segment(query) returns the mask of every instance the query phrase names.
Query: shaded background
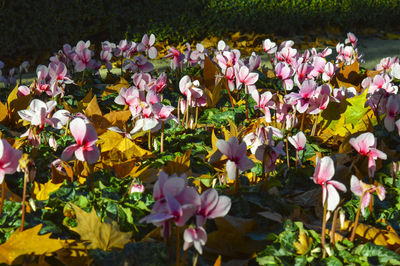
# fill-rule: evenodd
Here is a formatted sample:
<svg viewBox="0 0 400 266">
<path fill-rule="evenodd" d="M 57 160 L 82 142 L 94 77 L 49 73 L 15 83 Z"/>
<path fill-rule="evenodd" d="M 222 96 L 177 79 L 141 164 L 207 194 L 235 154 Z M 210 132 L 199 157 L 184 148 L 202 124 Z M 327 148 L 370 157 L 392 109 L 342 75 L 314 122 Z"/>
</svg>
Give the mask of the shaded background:
<svg viewBox="0 0 400 266">
<path fill-rule="evenodd" d="M 298 34 L 317 36 L 333 28 L 343 34 L 351 30 L 358 34 L 374 29 L 389 31 L 399 31 L 400 0 L 307 0 L 178 0 L 142 0 L 138 1 L 120 0 L 109 1 L 81 0 L 37 0 L 33 1 L 21 0 L 0 0 L 0 57 L 9 67 L 16 66 L 24 60 L 32 60 L 37 63 L 47 61 L 50 55 L 61 48 L 65 42 L 74 45 L 80 40 L 89 40 L 96 45 L 105 40 L 116 42 L 124 38 L 139 40 L 144 33 L 154 33 L 158 41 L 167 40 L 171 44 L 202 39 L 211 36 L 222 36 L 236 31 L 287 36 Z"/>
</svg>

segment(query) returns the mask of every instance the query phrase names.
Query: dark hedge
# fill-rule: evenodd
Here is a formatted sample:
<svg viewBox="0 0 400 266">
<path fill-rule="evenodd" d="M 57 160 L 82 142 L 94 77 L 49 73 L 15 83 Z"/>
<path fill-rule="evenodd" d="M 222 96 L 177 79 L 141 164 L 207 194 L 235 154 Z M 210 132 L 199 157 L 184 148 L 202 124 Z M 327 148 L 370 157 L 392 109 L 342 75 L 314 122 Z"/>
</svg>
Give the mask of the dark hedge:
<svg viewBox="0 0 400 266">
<path fill-rule="evenodd" d="M 94 44 L 106 40 L 117 42 L 124 38 L 139 40 L 144 33 L 155 33 L 158 40 L 169 39 L 169 44 L 189 40 L 199 40 L 208 36 L 221 36 L 229 32 L 241 32 L 272 33 L 281 35 L 302 34 L 318 29 L 325 29 L 328 25 L 337 27 L 344 32 L 357 30 L 367 27 L 385 30 L 399 30 L 400 0 L 383 1 L 363 0 L 220 0 L 139 0 L 135 1 L 123 0 L 24 0 L 0 0 L 0 60 L 11 60 L 17 64 L 24 59 L 40 60 L 40 56 L 47 59 L 51 52 L 58 50 L 65 42 L 74 45 L 80 40 L 91 40 Z"/>
</svg>

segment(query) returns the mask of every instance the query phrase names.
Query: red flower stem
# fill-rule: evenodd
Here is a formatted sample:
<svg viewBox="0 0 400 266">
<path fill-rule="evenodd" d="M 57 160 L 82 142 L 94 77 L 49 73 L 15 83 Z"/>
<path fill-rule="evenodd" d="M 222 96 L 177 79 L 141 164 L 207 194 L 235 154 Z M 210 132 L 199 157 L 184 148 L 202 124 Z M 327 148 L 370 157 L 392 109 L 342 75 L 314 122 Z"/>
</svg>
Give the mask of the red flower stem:
<svg viewBox="0 0 400 266">
<path fill-rule="evenodd" d="M 232 108 L 234 108 L 234 104 L 232 96 L 228 87 L 226 83 L 225 82 L 225 87 L 228 93 L 230 100 Z"/>
<path fill-rule="evenodd" d="M 321 244 L 323 251 L 323 257 L 324 259 L 326 255 L 325 242 L 325 237 L 326 225 L 327 207 L 328 193 L 324 193 L 326 194 L 326 197 L 324 203 L 323 218 L 322 225 L 321 240 Z M 326 184 L 324 184 L 324 188 L 326 191 Z"/>
<path fill-rule="evenodd" d="M 180 106 L 181 98 L 180 96 L 178 100 L 177 113 L 177 118 L 180 123 Z"/>
<path fill-rule="evenodd" d="M 2 192 L 1 193 L 0 208 L 0 218 L 2 214 L 2 211 L 4 203 L 5 196 L 5 192 L 6 184 L 4 179 L 2 185 L 1 183 L 1 188 Z"/>
<path fill-rule="evenodd" d="M 185 127 L 187 130 L 189 123 L 189 99 L 187 99 L 186 114 L 186 123 Z"/>
<path fill-rule="evenodd" d="M 299 152 L 296 148 L 296 159 L 295 166 L 297 169 L 298 165 L 299 157 Z"/>
<path fill-rule="evenodd" d="M 148 133 L 148 149 L 151 150 L 152 149 L 151 138 L 151 130 L 149 130 Z"/>
<path fill-rule="evenodd" d="M 288 141 L 289 133 L 286 137 L 286 151 L 287 163 L 287 167 L 290 168 L 290 163 L 289 152 L 288 145 Z"/>
<path fill-rule="evenodd" d="M 164 152 L 164 121 L 162 121 L 161 136 L 160 152 Z"/>
<path fill-rule="evenodd" d="M 248 113 L 248 92 L 247 85 L 245 85 L 245 110 L 246 120 L 250 119 L 249 118 Z"/>
<path fill-rule="evenodd" d="M 320 112 L 319 114 L 315 116 L 315 118 L 311 133 L 311 136 L 314 136 L 315 134 L 316 129 L 319 116 Z"/>
<path fill-rule="evenodd" d="M 199 108 L 197 105 L 195 111 L 195 116 L 194 129 L 198 128 L 197 127 L 198 119 Z"/>
<path fill-rule="evenodd" d="M 300 129 L 300 131 L 303 131 L 304 122 L 305 116 L 305 111 L 302 116 L 301 124 Z"/>
<path fill-rule="evenodd" d="M 181 262 L 181 266 L 185 266 L 185 264 L 186 262 L 189 249 L 188 249 L 184 251 L 183 257 Z"/>
<path fill-rule="evenodd" d="M 26 208 L 25 209 L 26 195 L 27 183 L 29 176 L 29 169 L 27 168 L 25 169 L 24 170 L 25 173 L 24 178 L 23 197 L 22 200 L 22 211 L 21 222 L 20 231 L 22 232 L 24 229 L 25 214 Z"/>
<path fill-rule="evenodd" d="M 334 246 L 336 241 L 335 238 L 335 234 L 337 222 L 337 218 L 338 214 L 340 208 L 337 208 L 334 213 L 333 220 L 331 228 L 331 242 Z"/>
<path fill-rule="evenodd" d="M 361 212 L 362 198 L 364 197 L 365 191 L 360 198 L 360 200 L 357 211 L 355 220 L 353 228 L 350 239 L 351 242 L 353 242 L 355 237 L 356 231 L 358 225 L 360 213 Z"/>
<path fill-rule="evenodd" d="M 93 177 L 94 169 L 94 165 L 92 164 L 88 164 L 88 170 L 89 168 L 88 175 L 88 179 L 89 183 L 90 191 L 94 192 L 94 184 Z"/>
</svg>

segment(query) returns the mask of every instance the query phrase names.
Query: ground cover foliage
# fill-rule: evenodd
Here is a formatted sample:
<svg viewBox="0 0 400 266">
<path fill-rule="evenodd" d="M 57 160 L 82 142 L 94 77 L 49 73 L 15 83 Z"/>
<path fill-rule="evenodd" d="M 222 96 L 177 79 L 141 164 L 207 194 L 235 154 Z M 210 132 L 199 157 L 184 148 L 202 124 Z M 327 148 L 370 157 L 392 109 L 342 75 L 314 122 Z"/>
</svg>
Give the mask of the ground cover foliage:
<svg viewBox="0 0 400 266">
<path fill-rule="evenodd" d="M 122 40 L 117 44 L 103 41 L 100 53 L 94 53 L 90 41 L 80 41 L 74 46 L 66 44 L 50 58 L 48 64 L 35 66 L 37 79 L 28 86 L 19 84 L 19 74 L 31 67 L 25 62 L 11 72 L 3 72 L 1 78 L 6 88 L 0 96 L 0 179 L 1 183 L 0 220 L 0 263 L 10 264 L 121 265 L 182 265 L 194 263 L 201 265 L 275 265 L 400 265 L 399 206 L 400 99 L 398 93 L 400 66 L 398 58 L 385 58 L 373 69 L 359 68 L 362 57 L 355 34 L 348 33 L 344 42 L 336 45 L 336 52 L 329 48 L 319 50 L 310 47 L 300 54 L 291 40 L 277 43 L 267 39 L 260 43 L 260 50 L 269 56 L 269 68 L 255 52 L 246 58 L 222 40 L 207 49 L 202 45 L 167 48 L 165 52 L 157 50 L 155 36 L 144 35 L 140 43 Z M 171 67 L 162 73 L 149 62 L 161 54 L 171 60 Z M 99 74 L 100 68 L 108 72 L 103 79 Z"/>
<path fill-rule="evenodd" d="M 0 40 L 3 44 L 0 54 L 0 58 L 12 67 L 27 59 L 35 59 L 37 63 L 43 64 L 51 52 L 59 48 L 65 43 L 75 43 L 82 39 L 88 39 L 98 45 L 105 40 L 116 42 L 123 36 L 130 39 L 140 39 L 144 33 L 151 32 L 157 35 L 159 41 L 167 41 L 174 45 L 189 41 L 198 41 L 214 36 L 220 37 L 236 32 L 285 36 L 301 35 L 322 37 L 327 32 L 344 34 L 350 30 L 370 34 L 370 29 L 385 29 L 385 31 L 400 30 L 396 21 L 400 14 L 399 0 L 386 1 L 364 0 L 360 1 L 342 0 L 328 1 L 330 0 L 295 1 L 267 0 L 248 1 L 234 0 L 219 1 L 214 0 L 190 1 L 179 0 L 167 1 L 155 0 L 134 2 L 125 0 L 111 1 L 55 1 L 41 0 L 33 2 L 18 0 L 5 0 L 0 3 L 0 29 L 2 33 Z"/>
</svg>

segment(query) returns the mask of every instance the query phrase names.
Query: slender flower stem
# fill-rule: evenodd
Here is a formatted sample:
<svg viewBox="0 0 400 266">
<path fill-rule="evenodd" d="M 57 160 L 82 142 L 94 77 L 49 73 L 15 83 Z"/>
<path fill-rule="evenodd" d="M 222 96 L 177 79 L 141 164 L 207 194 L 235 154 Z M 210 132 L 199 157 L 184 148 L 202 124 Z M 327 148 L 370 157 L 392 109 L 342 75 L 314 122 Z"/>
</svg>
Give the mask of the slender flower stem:
<svg viewBox="0 0 400 266">
<path fill-rule="evenodd" d="M 162 121 L 161 136 L 160 152 L 164 152 L 164 121 Z"/>
<path fill-rule="evenodd" d="M 198 119 L 199 108 L 197 105 L 195 111 L 195 116 L 194 129 L 198 128 L 197 127 Z"/>
<path fill-rule="evenodd" d="M 89 173 L 88 174 L 88 178 L 90 191 L 94 192 L 94 183 L 93 179 L 94 169 L 94 165 L 92 164 L 88 164 Z"/>
<path fill-rule="evenodd" d="M 1 190 L 2 190 L 1 194 L 0 207 L 0 218 L 2 214 L 3 205 L 4 205 L 5 196 L 5 192 L 6 184 L 4 179 L 1 185 Z"/>
<path fill-rule="evenodd" d="M 176 226 L 175 228 L 176 230 L 176 266 L 179 266 L 180 264 L 180 232 L 179 227 Z"/>
<path fill-rule="evenodd" d="M 186 123 L 185 127 L 187 130 L 189 123 L 189 99 L 190 101 L 189 97 L 187 100 L 186 113 Z"/>
<path fill-rule="evenodd" d="M 181 262 L 181 266 L 185 266 L 185 264 L 186 262 L 189 249 L 188 249 L 184 251 L 183 257 Z"/>
<path fill-rule="evenodd" d="M 305 116 L 305 111 L 302 115 L 301 123 L 300 127 L 300 131 L 303 131 L 304 122 Z"/>
<path fill-rule="evenodd" d="M 232 96 L 228 87 L 227 82 L 225 82 L 225 87 L 228 93 L 232 108 L 234 108 L 234 104 Z"/>
<path fill-rule="evenodd" d="M 298 167 L 299 157 L 299 152 L 296 148 L 296 158 L 295 167 L 297 168 Z"/>
<path fill-rule="evenodd" d="M 248 113 L 248 92 L 247 85 L 245 85 L 245 110 L 246 120 L 250 119 L 249 118 Z"/>
<path fill-rule="evenodd" d="M 148 133 L 148 149 L 151 150 L 152 149 L 151 138 L 151 130 L 149 130 Z"/>
<path fill-rule="evenodd" d="M 23 197 L 22 200 L 22 211 L 21 222 L 20 231 L 22 232 L 24 229 L 25 214 L 26 210 L 25 206 L 26 200 L 27 180 L 28 182 L 29 176 L 29 169 L 27 168 L 25 169 L 24 170 L 25 173 L 24 178 Z"/>
<path fill-rule="evenodd" d="M 287 163 L 287 167 L 290 168 L 290 163 L 289 152 L 288 145 L 288 141 L 289 133 L 286 137 L 286 151 Z"/>
<path fill-rule="evenodd" d="M 180 106 L 181 98 L 180 96 L 178 100 L 177 113 L 177 118 L 180 124 Z"/>
<path fill-rule="evenodd" d="M 325 237 L 326 225 L 327 207 L 328 194 L 326 190 L 326 197 L 324 201 L 323 219 L 322 226 L 321 239 L 321 243 L 323 251 L 323 257 L 324 259 L 326 255 L 325 242 Z M 327 190 L 326 185 L 325 183 L 323 189 Z"/>
<path fill-rule="evenodd" d="M 315 118 L 311 133 L 311 136 L 314 136 L 315 134 L 316 129 L 319 116 L 319 114 L 314 116 Z"/>
<path fill-rule="evenodd" d="M 335 238 L 335 234 L 337 222 L 338 211 L 339 213 L 340 208 L 337 208 L 334 213 L 333 220 L 331 228 L 331 235 L 330 240 L 333 245 L 335 245 L 336 240 Z"/>
<path fill-rule="evenodd" d="M 352 233 L 350 239 L 351 242 L 353 242 L 355 237 L 357 227 L 359 220 L 359 218 L 361 210 L 362 200 L 364 196 L 365 192 L 364 192 L 360 198 L 360 200 L 357 211 L 355 221 L 353 227 Z"/>
</svg>

